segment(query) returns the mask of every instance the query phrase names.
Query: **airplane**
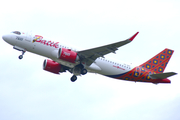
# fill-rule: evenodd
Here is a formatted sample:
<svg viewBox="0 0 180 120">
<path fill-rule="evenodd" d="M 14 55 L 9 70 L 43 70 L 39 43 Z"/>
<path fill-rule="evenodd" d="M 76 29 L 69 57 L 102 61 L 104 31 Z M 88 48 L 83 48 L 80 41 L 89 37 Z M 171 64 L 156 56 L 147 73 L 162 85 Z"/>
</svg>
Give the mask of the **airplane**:
<svg viewBox="0 0 180 120">
<path fill-rule="evenodd" d="M 94 48 L 83 50 L 78 51 L 72 48 L 64 46 L 58 42 L 55 42 L 51 40 L 44 39 L 44 37 L 40 35 L 32 35 L 19 31 L 14 31 L 10 33 L 3 35 L 2 39 L 8 43 L 13 46 L 13 48 L 22 52 L 18 59 L 22 59 L 25 52 L 28 51 L 49 58 L 44 60 L 43 65 L 43 70 L 56 74 L 59 74 L 68 71 L 74 75 L 69 79 L 73 82 L 77 81 L 77 76 L 85 75 L 89 72 L 92 73 L 96 73 L 112 78 L 129 81 L 140 82 L 152 83 L 156 84 L 161 83 L 171 83 L 168 77 L 178 74 L 174 72 L 167 72 L 163 73 L 174 51 L 167 48 L 162 51 L 144 63 L 138 66 L 132 67 L 134 66 L 124 63 L 115 62 L 105 59 L 104 55 L 111 53 L 115 53 L 118 48 L 132 42 L 139 32 L 136 33 L 131 37 L 125 40 Z"/>
</svg>

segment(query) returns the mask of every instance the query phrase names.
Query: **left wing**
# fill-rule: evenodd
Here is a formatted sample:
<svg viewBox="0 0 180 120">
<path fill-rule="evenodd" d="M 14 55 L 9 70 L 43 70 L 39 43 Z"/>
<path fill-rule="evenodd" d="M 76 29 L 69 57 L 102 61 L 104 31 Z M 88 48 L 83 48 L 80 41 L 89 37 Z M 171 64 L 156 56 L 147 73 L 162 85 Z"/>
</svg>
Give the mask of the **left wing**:
<svg viewBox="0 0 180 120">
<path fill-rule="evenodd" d="M 92 64 L 98 57 L 105 57 L 103 56 L 112 52 L 113 53 L 115 53 L 116 50 L 118 50 L 118 48 L 126 44 L 131 42 L 136 36 L 139 32 L 138 32 L 131 37 L 130 38 L 123 41 L 118 42 L 103 46 L 94 48 L 81 51 L 78 51 L 78 55 L 80 56 L 82 62 L 85 62 L 88 66 Z"/>
</svg>

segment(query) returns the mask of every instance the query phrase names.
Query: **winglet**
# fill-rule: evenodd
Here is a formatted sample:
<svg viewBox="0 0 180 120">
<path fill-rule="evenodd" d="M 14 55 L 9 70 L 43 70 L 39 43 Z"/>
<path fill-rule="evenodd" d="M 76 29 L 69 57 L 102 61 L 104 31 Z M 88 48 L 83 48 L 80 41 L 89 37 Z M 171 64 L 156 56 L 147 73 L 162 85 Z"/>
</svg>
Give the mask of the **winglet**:
<svg viewBox="0 0 180 120">
<path fill-rule="evenodd" d="M 138 32 L 135 34 L 130 38 L 128 40 L 132 41 L 137 35 L 139 32 Z"/>
</svg>

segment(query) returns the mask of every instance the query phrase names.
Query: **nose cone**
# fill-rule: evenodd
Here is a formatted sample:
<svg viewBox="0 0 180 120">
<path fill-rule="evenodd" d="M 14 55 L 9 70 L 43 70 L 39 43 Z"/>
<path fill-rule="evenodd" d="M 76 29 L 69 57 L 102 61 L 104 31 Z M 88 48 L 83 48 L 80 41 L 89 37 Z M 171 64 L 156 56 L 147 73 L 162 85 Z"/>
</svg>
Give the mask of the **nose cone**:
<svg viewBox="0 0 180 120">
<path fill-rule="evenodd" d="M 2 38 L 4 41 L 9 42 L 11 38 L 11 36 L 7 34 L 5 35 L 3 35 Z"/>
<path fill-rule="evenodd" d="M 3 34 L 2 39 L 6 41 L 8 39 L 8 35 L 4 35 Z"/>
</svg>

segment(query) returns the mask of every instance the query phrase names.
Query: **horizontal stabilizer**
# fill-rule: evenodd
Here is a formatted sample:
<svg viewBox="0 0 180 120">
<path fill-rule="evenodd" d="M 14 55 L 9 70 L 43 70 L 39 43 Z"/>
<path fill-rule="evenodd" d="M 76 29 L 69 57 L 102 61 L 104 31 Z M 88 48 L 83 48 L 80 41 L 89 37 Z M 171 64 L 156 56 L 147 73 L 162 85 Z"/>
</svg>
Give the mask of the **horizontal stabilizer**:
<svg viewBox="0 0 180 120">
<path fill-rule="evenodd" d="M 166 73 L 152 74 L 151 73 L 150 78 L 155 79 L 164 79 L 177 74 L 178 73 L 172 72 L 168 72 Z"/>
</svg>

